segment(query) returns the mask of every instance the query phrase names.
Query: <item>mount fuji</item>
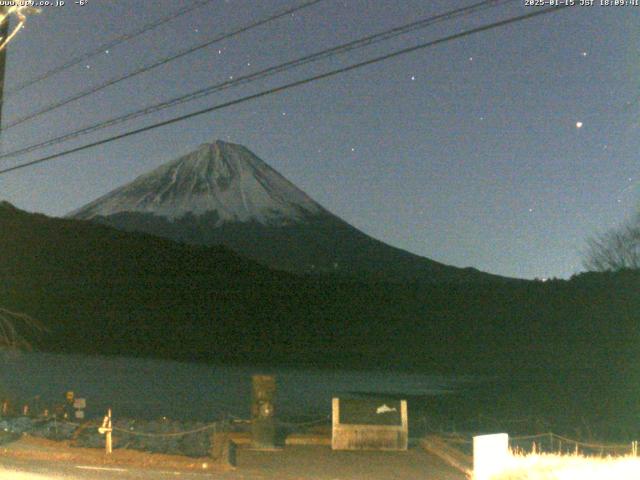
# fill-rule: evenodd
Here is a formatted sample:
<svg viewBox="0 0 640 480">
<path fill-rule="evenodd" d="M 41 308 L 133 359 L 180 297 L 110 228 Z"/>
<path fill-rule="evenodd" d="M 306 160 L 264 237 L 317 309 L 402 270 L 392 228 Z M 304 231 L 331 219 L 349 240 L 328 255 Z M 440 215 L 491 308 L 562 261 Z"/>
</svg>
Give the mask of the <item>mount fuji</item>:
<svg viewBox="0 0 640 480">
<path fill-rule="evenodd" d="M 462 269 L 445 265 L 388 245 L 365 234 L 325 209 L 242 145 L 217 141 L 212 144 L 203 144 L 195 151 L 159 167 L 67 215 L 72 218 L 97 222 L 123 230 L 144 232 L 185 243 L 204 245 L 224 245 L 241 255 L 258 261 L 270 267 L 302 274 L 328 273 L 344 276 L 381 280 L 445 282 L 497 280 L 501 278 L 470 268 Z"/>
</svg>

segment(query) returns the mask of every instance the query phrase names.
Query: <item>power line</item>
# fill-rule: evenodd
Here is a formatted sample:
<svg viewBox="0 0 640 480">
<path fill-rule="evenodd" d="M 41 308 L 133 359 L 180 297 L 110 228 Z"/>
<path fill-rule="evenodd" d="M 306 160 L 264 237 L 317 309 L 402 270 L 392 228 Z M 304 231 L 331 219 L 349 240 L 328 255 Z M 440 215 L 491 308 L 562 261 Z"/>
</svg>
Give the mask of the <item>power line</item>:
<svg viewBox="0 0 640 480">
<path fill-rule="evenodd" d="M 429 26 L 436 23 L 501 5 L 516 1 L 514 0 L 485 0 L 475 4 L 423 19 L 359 39 L 274 66 L 232 80 L 228 80 L 185 95 L 146 107 L 142 109 L 109 119 L 81 129 L 0 155 L 0 160 L 13 157 L 56 144 L 109 127 L 174 106 L 201 98 L 226 89 L 253 82 L 310 63 L 314 62 L 387 40 L 394 37 Z"/>
<path fill-rule="evenodd" d="M 119 36 L 110 41 L 103 44 L 88 52 L 72 58 L 65 63 L 49 70 L 42 74 L 15 86 L 7 90 L 5 94 L 12 94 L 47 79 L 52 76 L 86 61 L 132 39 L 157 28 L 173 20 L 199 8 L 213 2 L 215 0 L 197 0 L 192 4 L 155 21 L 144 25 L 139 29 Z"/>
<path fill-rule="evenodd" d="M 22 164 L 0 170 L 0 175 L 21 169 L 112 142 L 118 140 L 142 133 L 208 113 L 226 108 L 287 90 L 296 87 L 344 73 L 393 58 L 461 38 L 539 16 L 559 11 L 571 5 L 562 5 L 555 7 L 549 7 L 526 14 L 493 23 L 458 33 L 449 36 L 403 49 L 354 64 L 266 90 L 234 100 L 226 102 L 181 116 L 117 135 L 101 140 L 70 149 Z"/>
<path fill-rule="evenodd" d="M 314 5 L 325 0 L 311 0 L 299 5 L 285 10 L 258 21 L 239 28 L 233 31 L 219 35 L 210 40 L 192 47 L 185 49 L 174 55 L 161 59 L 127 74 L 112 79 L 95 87 L 90 88 L 35 112 L 19 118 L 5 125 L 2 129 L 2 132 L 16 126 L 23 124 L 27 121 L 98 92 L 106 88 L 151 70 L 185 56 L 245 32 L 263 25 L 274 20 L 278 19 Z"/>
</svg>

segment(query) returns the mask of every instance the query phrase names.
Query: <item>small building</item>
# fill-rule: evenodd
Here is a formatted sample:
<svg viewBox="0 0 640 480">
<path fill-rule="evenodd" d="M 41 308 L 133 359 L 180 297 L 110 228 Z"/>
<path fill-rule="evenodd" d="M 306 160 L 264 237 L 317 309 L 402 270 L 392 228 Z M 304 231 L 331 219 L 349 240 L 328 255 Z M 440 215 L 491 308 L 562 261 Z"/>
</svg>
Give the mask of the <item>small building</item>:
<svg viewBox="0 0 640 480">
<path fill-rule="evenodd" d="M 350 399 L 333 398 L 332 405 L 332 450 L 408 450 L 408 416 L 406 400 Z"/>
</svg>

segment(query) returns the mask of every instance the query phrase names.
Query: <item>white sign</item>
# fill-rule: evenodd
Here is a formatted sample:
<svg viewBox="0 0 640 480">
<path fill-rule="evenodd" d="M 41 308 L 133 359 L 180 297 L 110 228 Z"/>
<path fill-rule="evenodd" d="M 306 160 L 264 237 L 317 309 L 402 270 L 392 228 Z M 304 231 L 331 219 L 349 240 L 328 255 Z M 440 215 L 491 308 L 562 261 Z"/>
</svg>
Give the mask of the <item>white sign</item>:
<svg viewBox="0 0 640 480">
<path fill-rule="evenodd" d="M 473 437 L 473 458 L 474 480 L 488 480 L 494 475 L 504 471 L 508 464 L 510 456 L 508 437 L 507 433 L 477 436 Z"/>
</svg>

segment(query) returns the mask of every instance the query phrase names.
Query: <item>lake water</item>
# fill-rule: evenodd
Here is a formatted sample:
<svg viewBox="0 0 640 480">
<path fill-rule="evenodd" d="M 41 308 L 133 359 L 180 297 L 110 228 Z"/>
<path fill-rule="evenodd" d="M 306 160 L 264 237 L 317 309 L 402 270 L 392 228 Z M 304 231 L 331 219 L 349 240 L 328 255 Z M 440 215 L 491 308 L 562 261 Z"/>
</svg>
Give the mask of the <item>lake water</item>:
<svg viewBox="0 0 640 480">
<path fill-rule="evenodd" d="M 318 417 L 331 415 L 331 397 L 356 393 L 372 393 L 418 396 L 438 395 L 454 389 L 464 379 L 426 374 L 361 371 L 338 371 L 303 369 L 228 367 L 134 358 L 48 354 L 44 353 L 0 353 L 0 390 L 5 396 L 23 402 L 38 396 L 47 404 L 62 403 L 65 391 L 72 390 L 79 397 L 87 398 L 89 416 L 102 416 L 108 407 L 113 408 L 114 416 L 132 417 L 151 419 L 165 416 L 176 419 L 205 421 L 218 419 L 225 414 L 248 419 L 251 396 L 251 375 L 256 374 L 276 374 L 278 417 Z"/>
</svg>

